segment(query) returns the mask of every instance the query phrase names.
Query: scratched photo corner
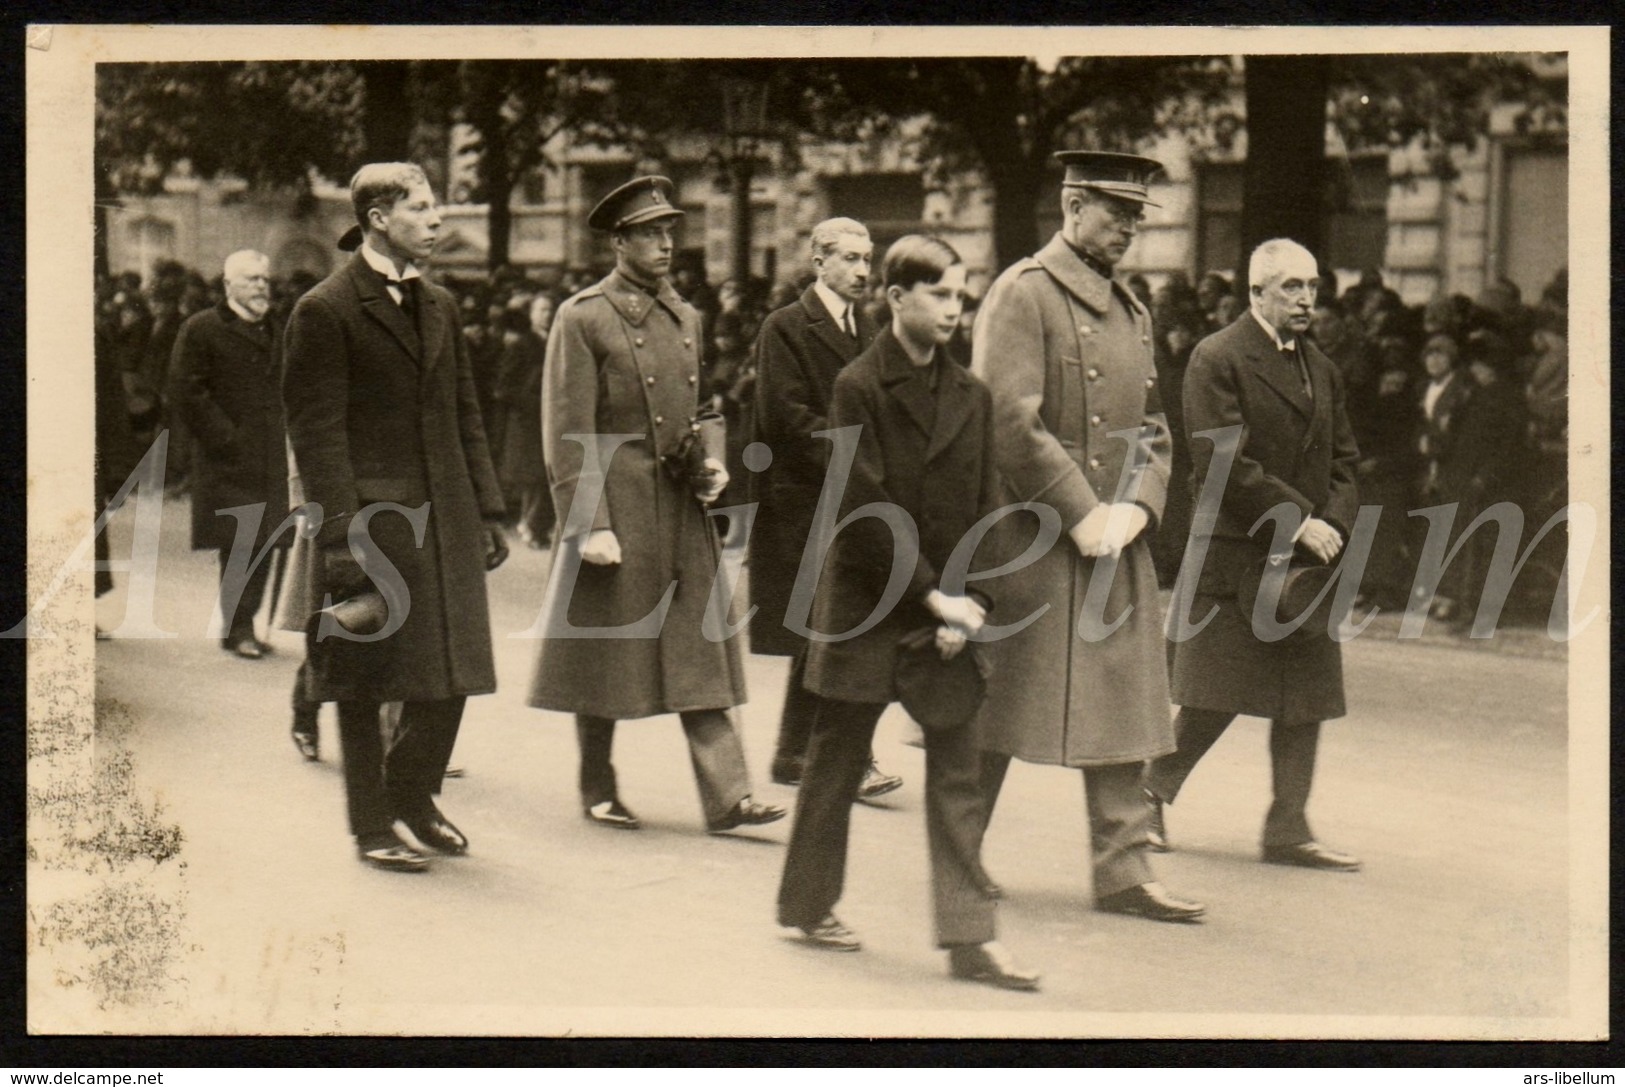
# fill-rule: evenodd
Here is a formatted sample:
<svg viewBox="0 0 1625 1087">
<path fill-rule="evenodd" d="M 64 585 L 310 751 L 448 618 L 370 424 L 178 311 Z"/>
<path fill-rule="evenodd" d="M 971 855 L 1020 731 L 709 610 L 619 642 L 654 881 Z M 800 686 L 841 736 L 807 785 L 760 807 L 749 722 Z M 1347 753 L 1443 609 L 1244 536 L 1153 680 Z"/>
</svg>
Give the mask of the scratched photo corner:
<svg viewBox="0 0 1625 1087">
<path fill-rule="evenodd" d="M 29 30 L 27 199 L 95 210 L 28 247 L 28 614 L 0 618 L 27 646 L 27 1023 L 32 1034 L 1600 1040 L 1608 1036 L 1608 41 L 1606 28 L 1161 29 L 1129 28 L 699 28 L 77 27 Z"/>
</svg>

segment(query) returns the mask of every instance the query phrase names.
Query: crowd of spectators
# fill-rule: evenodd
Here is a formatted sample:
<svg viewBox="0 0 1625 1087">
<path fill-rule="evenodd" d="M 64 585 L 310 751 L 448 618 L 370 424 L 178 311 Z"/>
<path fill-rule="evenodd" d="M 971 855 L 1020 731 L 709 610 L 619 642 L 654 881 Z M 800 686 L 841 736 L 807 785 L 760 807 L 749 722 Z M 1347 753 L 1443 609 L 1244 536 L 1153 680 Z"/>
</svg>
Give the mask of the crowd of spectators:
<svg viewBox="0 0 1625 1087">
<path fill-rule="evenodd" d="M 1374 270 L 1340 293 L 1335 276 L 1324 272 L 1311 335 L 1342 374 L 1349 417 L 1361 455 L 1358 469 L 1362 504 L 1383 507 L 1362 586 L 1365 603 L 1393 610 L 1407 606 L 1429 521 L 1409 511 L 1458 502 L 1452 542 L 1480 513 L 1500 502 L 1515 503 L 1523 513 L 1523 546 L 1567 501 L 1567 273 L 1560 270 L 1532 306 L 1524 301 L 1517 286 L 1504 279 L 1485 288 L 1476 298 L 1441 294 L 1422 306 L 1406 306 Z M 1218 273 L 1209 273 L 1194 287 L 1177 274 L 1151 295 L 1159 382 L 1176 437 L 1175 480 L 1189 476 L 1189 452 L 1183 440 L 1179 392 L 1185 367 L 1197 342 L 1243 313 L 1246 298 Z M 1488 527 L 1469 536 L 1430 606 L 1436 619 L 1470 624 L 1482 593 L 1497 534 Z M 1517 587 L 1532 608 L 1550 607 L 1567 535 L 1555 530 L 1543 540 Z M 1190 520 L 1192 497 L 1187 486 L 1172 496 L 1158 550 L 1160 574 L 1171 582 Z"/>
<path fill-rule="evenodd" d="M 1457 502 L 1456 533 L 1495 502 L 1512 501 L 1523 510 L 1526 542 L 1567 499 L 1567 276 L 1561 271 L 1530 306 L 1508 280 L 1493 283 L 1476 297 L 1441 295 L 1423 306 L 1407 306 L 1374 270 L 1343 291 L 1325 274 L 1311 334 L 1341 372 L 1360 455 L 1361 502 L 1384 507 L 1362 585 L 1366 603 L 1392 609 L 1406 606 L 1428 521 L 1408 511 Z M 601 278 L 586 268 L 567 271 L 548 282 L 509 266 L 482 277 L 446 279 L 457 298 L 488 436 L 517 534 L 533 547 L 545 547 L 554 522 L 542 458 L 539 403 L 547 334 L 558 304 Z M 137 457 L 163 427 L 171 428 L 166 480 L 173 493 L 186 489 L 190 455 L 181 409 L 171 396 L 172 352 L 177 328 L 187 316 L 224 299 L 221 278 L 163 261 L 144 286 L 138 274 L 97 275 L 95 296 L 97 362 L 120 377 L 130 440 Z M 1183 433 L 1180 391 L 1185 366 L 1196 343 L 1246 311 L 1246 298 L 1220 273 L 1208 273 L 1195 285 L 1176 272 L 1154 291 L 1142 275 L 1124 282 L 1153 312 L 1159 384 L 1175 438 L 1173 487 L 1156 546 L 1159 574 L 1166 585 L 1177 571 L 1191 515 L 1188 448 Z M 755 378 L 751 349 L 765 314 L 796 300 L 807 283 L 725 280 L 713 288 L 691 265 L 678 265 L 672 284 L 702 315 L 705 331 L 702 398 L 727 418 L 732 478 L 746 479 L 738 457 L 750 427 Z M 1471 621 L 1495 537 L 1488 529 L 1469 538 L 1432 605 L 1437 619 Z M 1561 561 L 1565 533 L 1551 532 L 1519 584 L 1548 602 Z M 281 324 L 315 275 L 274 276 L 272 319 Z M 967 366 L 977 299 L 971 298 L 949 352 Z M 886 323 L 885 301 L 876 282 L 867 306 L 878 323 Z M 128 455 L 109 467 L 112 476 L 135 466 Z M 744 501 L 741 482 L 721 503 Z"/>
</svg>

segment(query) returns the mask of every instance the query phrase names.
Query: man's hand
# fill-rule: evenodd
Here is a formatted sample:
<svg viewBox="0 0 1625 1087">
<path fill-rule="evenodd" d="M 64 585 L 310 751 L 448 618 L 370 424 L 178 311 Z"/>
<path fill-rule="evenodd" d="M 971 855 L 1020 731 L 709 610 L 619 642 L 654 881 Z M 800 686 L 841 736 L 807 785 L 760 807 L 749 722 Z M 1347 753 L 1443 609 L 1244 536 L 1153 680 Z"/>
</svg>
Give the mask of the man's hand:
<svg viewBox="0 0 1625 1087">
<path fill-rule="evenodd" d="M 925 606 L 943 623 L 956 628 L 967 635 L 973 635 L 981 629 L 985 620 L 985 610 L 979 602 L 969 596 L 950 596 L 934 588 L 925 598 Z"/>
<path fill-rule="evenodd" d="M 952 659 L 962 651 L 967 641 L 966 634 L 954 627 L 945 625 L 937 627 L 935 643 L 943 661 Z"/>
<path fill-rule="evenodd" d="M 619 565 L 622 560 L 620 545 L 613 530 L 607 529 L 592 530 L 580 547 L 583 560 L 593 565 Z"/>
<path fill-rule="evenodd" d="M 495 521 L 486 521 L 485 526 L 487 540 L 485 558 L 485 568 L 489 573 L 504 563 L 510 555 L 502 525 Z"/>
<path fill-rule="evenodd" d="M 1100 504 L 1093 509 L 1078 523 L 1069 530 L 1069 534 L 1080 553 L 1087 558 L 1098 558 L 1112 553 L 1107 546 L 1106 535 L 1110 521 L 1112 507 L 1108 504 Z"/>
<path fill-rule="evenodd" d="M 322 587 L 336 602 L 344 600 L 369 590 L 371 586 L 370 580 L 352 553 L 347 542 L 325 545 L 321 551 L 322 575 Z"/>
<path fill-rule="evenodd" d="M 1109 511 L 1107 527 L 1104 536 L 1104 542 L 1110 550 L 1110 554 L 1115 555 L 1127 548 L 1149 523 L 1149 514 L 1142 506 L 1131 502 L 1112 503 L 1106 507 Z"/>
<path fill-rule="evenodd" d="M 696 496 L 702 504 L 708 505 L 716 501 L 728 484 L 730 477 L 724 464 L 715 458 L 707 458 L 704 462 L 704 478 L 708 485 L 702 490 L 696 491 Z"/>
<path fill-rule="evenodd" d="M 1322 562 L 1331 563 L 1342 549 L 1343 540 L 1339 532 L 1327 522 L 1318 518 L 1309 518 L 1297 542 Z"/>
</svg>

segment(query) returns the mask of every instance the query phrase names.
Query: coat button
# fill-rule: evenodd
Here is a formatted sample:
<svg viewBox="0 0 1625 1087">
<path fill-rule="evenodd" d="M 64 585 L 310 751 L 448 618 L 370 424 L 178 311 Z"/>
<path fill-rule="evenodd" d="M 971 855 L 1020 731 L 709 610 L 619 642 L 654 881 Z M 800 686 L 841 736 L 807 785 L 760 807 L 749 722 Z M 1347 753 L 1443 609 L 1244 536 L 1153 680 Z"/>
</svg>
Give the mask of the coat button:
<svg viewBox="0 0 1625 1087">
<path fill-rule="evenodd" d="M 692 339 L 689 337 L 684 337 L 683 342 L 685 346 L 692 346 Z"/>
<path fill-rule="evenodd" d="M 1087 370 L 1086 375 L 1089 381 L 1096 381 L 1100 375 L 1098 368 L 1092 367 Z"/>
<path fill-rule="evenodd" d="M 656 380 L 654 376 L 648 376 L 646 379 L 646 385 L 652 386 L 655 384 Z"/>
<path fill-rule="evenodd" d="M 1092 426 L 1099 426 L 1102 422 L 1102 416 L 1098 414 L 1095 414 L 1090 417 L 1090 422 Z"/>
<path fill-rule="evenodd" d="M 1091 469 L 1099 469 L 1101 466 L 1101 462 L 1099 457 L 1091 457 L 1088 463 Z"/>
<path fill-rule="evenodd" d="M 655 424 L 659 425 L 663 424 L 664 420 L 663 415 L 656 415 L 654 419 Z"/>
<path fill-rule="evenodd" d="M 1151 344 L 1151 337 L 1148 335 L 1142 335 L 1142 343 L 1147 344 Z"/>
<path fill-rule="evenodd" d="M 641 337 L 637 337 L 634 342 L 636 346 L 640 347 L 644 345 L 644 339 Z"/>
<path fill-rule="evenodd" d="M 688 383 L 692 386 L 697 384 L 697 376 L 690 374 L 687 379 Z"/>
<path fill-rule="evenodd" d="M 1156 379 L 1148 377 L 1145 382 L 1146 387 L 1149 388 L 1153 387 Z"/>
<path fill-rule="evenodd" d="M 1079 333 L 1089 334 L 1095 331 L 1092 326 L 1084 325 L 1079 325 Z"/>
</svg>

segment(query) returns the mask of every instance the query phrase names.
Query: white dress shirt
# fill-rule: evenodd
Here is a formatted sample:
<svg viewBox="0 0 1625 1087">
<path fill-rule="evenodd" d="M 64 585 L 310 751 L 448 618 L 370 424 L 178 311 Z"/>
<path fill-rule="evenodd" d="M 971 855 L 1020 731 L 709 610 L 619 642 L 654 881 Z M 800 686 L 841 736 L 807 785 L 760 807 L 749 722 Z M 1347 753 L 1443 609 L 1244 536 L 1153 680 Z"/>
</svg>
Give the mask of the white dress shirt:
<svg viewBox="0 0 1625 1087">
<path fill-rule="evenodd" d="M 403 297 L 399 284 L 402 280 L 420 278 L 420 272 L 413 264 L 408 263 L 403 271 L 398 274 L 392 261 L 372 248 L 369 243 L 364 242 L 359 249 L 360 254 L 366 262 L 386 280 L 386 285 L 392 299 L 399 305 Z"/>
<path fill-rule="evenodd" d="M 849 326 L 855 336 L 856 330 L 856 323 L 853 303 L 842 297 L 829 288 L 820 280 L 815 280 L 814 285 L 815 292 L 840 328 L 847 330 Z M 851 313 L 851 326 L 847 325 L 847 315 Z"/>
</svg>

